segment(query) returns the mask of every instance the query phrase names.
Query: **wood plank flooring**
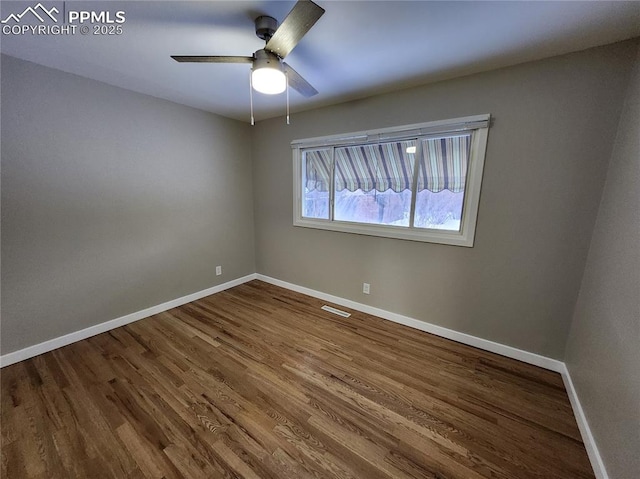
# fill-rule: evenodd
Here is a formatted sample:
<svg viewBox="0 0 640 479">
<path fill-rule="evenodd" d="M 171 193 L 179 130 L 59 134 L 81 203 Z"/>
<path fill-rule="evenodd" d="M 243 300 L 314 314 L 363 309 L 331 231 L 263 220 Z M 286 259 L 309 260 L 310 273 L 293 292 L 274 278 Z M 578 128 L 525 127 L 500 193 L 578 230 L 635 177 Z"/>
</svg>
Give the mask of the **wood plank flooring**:
<svg viewBox="0 0 640 479">
<path fill-rule="evenodd" d="M 8 367 L 1 371 L 2 478 L 363 478 L 462 478 L 467 479 L 594 478 L 560 375 L 353 311 L 348 319 L 321 310 L 322 301 L 257 281 L 252 282 Z"/>
</svg>

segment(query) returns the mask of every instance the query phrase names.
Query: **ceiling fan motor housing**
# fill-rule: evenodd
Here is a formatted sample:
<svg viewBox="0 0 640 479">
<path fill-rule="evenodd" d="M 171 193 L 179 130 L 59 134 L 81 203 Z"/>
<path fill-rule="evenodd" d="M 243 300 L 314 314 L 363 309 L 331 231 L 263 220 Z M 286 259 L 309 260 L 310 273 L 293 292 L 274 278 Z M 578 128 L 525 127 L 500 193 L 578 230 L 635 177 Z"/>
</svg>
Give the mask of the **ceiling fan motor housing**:
<svg viewBox="0 0 640 479">
<path fill-rule="evenodd" d="M 268 41 L 274 34 L 278 27 L 278 23 L 276 19 L 272 17 L 268 16 L 260 16 L 255 19 L 255 27 L 256 35 L 263 40 Z"/>
<path fill-rule="evenodd" d="M 255 70 L 261 68 L 270 68 L 277 69 L 282 71 L 282 65 L 280 60 L 277 55 L 266 50 L 263 49 L 255 51 L 254 56 L 253 69 Z"/>
</svg>

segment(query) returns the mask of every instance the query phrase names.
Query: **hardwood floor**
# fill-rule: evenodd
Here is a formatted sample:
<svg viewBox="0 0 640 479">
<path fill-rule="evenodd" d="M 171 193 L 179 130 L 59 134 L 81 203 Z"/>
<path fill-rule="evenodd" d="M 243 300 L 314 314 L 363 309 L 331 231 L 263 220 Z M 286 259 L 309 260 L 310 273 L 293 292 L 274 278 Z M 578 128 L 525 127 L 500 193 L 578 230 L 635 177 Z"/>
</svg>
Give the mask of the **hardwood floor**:
<svg viewBox="0 0 640 479">
<path fill-rule="evenodd" d="M 321 310 L 322 301 L 260 282 L 255 281 L 8 367 L 1 372 L 2 478 L 453 478 L 594 478 L 560 375 L 353 311 L 348 319 Z"/>
</svg>

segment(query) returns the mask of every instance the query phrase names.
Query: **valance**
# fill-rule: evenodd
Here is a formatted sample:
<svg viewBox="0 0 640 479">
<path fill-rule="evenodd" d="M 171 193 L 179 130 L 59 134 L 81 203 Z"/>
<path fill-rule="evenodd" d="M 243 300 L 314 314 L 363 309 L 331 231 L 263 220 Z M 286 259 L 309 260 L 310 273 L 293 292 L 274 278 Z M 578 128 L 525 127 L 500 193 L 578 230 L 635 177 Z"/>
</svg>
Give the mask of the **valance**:
<svg viewBox="0 0 640 479">
<path fill-rule="evenodd" d="M 396 192 L 412 189 L 414 174 L 415 157 L 419 156 L 418 192 L 426 189 L 433 192 L 438 192 L 447 189 L 453 192 L 464 191 L 470 150 L 471 134 L 438 138 L 420 138 L 421 147 L 416 154 L 417 140 L 412 140 L 360 145 L 335 147 L 335 191 L 355 191 L 359 189 L 366 192 L 374 190 L 381 192 L 392 190 Z M 329 191 L 332 166 L 332 148 L 305 149 L 303 158 L 307 191 Z"/>
</svg>

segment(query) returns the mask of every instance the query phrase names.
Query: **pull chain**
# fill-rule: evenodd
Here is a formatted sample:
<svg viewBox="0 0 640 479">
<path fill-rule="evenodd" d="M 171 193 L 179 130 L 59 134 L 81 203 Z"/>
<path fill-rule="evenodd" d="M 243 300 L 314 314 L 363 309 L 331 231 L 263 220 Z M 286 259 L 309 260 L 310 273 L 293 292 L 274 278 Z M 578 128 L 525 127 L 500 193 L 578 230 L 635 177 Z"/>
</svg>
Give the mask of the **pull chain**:
<svg viewBox="0 0 640 479">
<path fill-rule="evenodd" d="M 286 81 L 286 124 L 289 125 L 290 123 L 290 119 L 289 112 L 290 114 L 289 97 L 289 93 L 288 74 L 288 70 L 285 75 Z"/>
<path fill-rule="evenodd" d="M 250 119 L 252 127 L 255 123 L 254 119 L 253 104 L 253 93 L 252 80 L 252 76 L 250 72 L 250 113 L 251 117 Z"/>
</svg>

